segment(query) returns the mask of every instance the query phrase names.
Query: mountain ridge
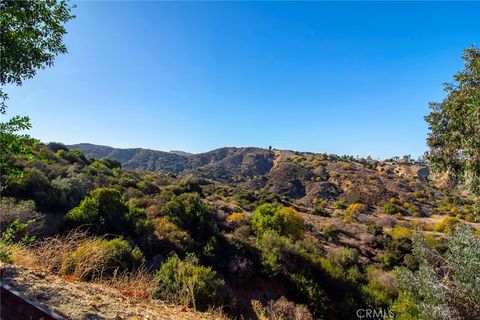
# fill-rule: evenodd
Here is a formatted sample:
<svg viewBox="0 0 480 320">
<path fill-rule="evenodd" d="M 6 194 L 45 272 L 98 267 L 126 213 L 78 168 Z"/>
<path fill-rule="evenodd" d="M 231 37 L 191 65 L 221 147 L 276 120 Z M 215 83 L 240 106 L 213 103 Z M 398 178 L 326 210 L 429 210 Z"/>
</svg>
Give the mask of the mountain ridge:
<svg viewBox="0 0 480 320">
<path fill-rule="evenodd" d="M 248 190 L 259 190 L 297 200 L 307 204 L 318 199 L 336 199 L 341 198 L 349 202 L 360 202 L 369 205 L 376 205 L 393 197 L 409 198 L 408 194 L 416 190 L 416 185 L 431 190 L 426 183 L 429 179 L 429 167 L 425 164 L 409 161 L 382 161 L 358 159 L 351 157 L 284 150 L 275 150 L 252 147 L 224 147 L 204 153 L 181 156 L 165 152 L 139 148 L 121 149 L 90 144 L 76 144 L 67 147 L 84 152 L 86 156 L 101 159 L 112 158 L 120 162 L 124 168 L 132 170 L 151 171 L 195 177 L 235 185 Z M 429 211 L 430 207 L 423 210 Z"/>
</svg>

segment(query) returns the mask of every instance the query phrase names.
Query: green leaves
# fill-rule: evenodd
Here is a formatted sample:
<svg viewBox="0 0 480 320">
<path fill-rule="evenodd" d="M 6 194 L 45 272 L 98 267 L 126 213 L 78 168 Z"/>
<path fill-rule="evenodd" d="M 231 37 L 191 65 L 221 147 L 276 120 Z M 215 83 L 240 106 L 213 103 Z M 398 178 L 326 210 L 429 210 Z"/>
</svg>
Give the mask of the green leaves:
<svg viewBox="0 0 480 320">
<path fill-rule="evenodd" d="M 206 242 L 217 234 L 217 227 L 211 209 L 202 202 L 197 193 L 185 193 L 177 197 L 175 195 L 162 209 L 162 211 L 169 220 L 183 230 L 188 231 L 191 236 L 197 241 L 202 242 Z"/>
<path fill-rule="evenodd" d="M 0 27 L 1 39 L 0 62 L 2 66 L 0 74 L 0 82 L 2 86 L 8 84 L 21 85 L 24 80 L 34 77 L 37 70 L 52 66 L 55 58 L 58 54 L 66 53 L 67 49 L 63 42 L 63 36 L 67 33 L 64 24 L 74 17 L 71 13 L 71 8 L 66 1 L 58 1 L 52 0 L 44 1 L 24 0 L 26 1 L 6 0 L 0 3 Z"/>
<path fill-rule="evenodd" d="M 480 315 L 480 269 L 480 238 L 476 236 L 470 228 L 465 226 L 459 226 L 449 238 L 447 252 L 443 255 L 430 247 L 424 237 L 418 234 L 414 238 L 414 247 L 413 254 L 419 262 L 419 267 L 416 273 L 404 268 L 396 270 L 402 294 L 415 303 L 417 310 L 427 319 L 478 319 Z"/>
<path fill-rule="evenodd" d="M 182 260 L 176 255 L 171 255 L 157 272 L 154 279 L 156 284 L 155 290 L 152 293 L 152 298 L 158 298 L 169 301 L 175 302 L 201 310 L 205 310 L 209 307 L 214 306 L 219 306 L 222 301 L 220 289 L 224 284 L 223 280 L 217 278 L 217 273 L 209 267 L 205 267 L 198 264 L 198 260 L 192 255 L 188 255 L 186 259 Z"/>
<path fill-rule="evenodd" d="M 54 58 L 59 54 L 68 52 L 63 42 L 63 36 L 67 33 L 64 24 L 74 17 L 71 13 L 71 8 L 66 1 L 48 0 L 44 1 L 26 0 L 19 1 L 13 0 L 5 0 L 0 2 L 0 83 L 2 87 L 9 84 L 20 86 L 24 80 L 34 77 L 38 69 L 44 69 L 53 65 Z M 30 129 L 31 125 L 28 117 L 22 116 L 16 116 L 6 122 L 0 122 L 0 166 L 1 174 L 8 174 L 19 175 L 21 170 L 13 164 L 15 160 L 21 158 L 32 158 L 33 148 L 37 141 L 20 132 Z M 0 114 L 6 115 L 6 106 L 5 102 L 9 95 L 0 87 Z"/>
<path fill-rule="evenodd" d="M 296 240 L 303 237 L 304 230 L 304 221 L 300 214 L 290 207 L 286 207 L 278 205 L 268 204 L 263 204 L 256 209 L 251 220 L 252 227 L 258 238 L 261 237 L 262 234 L 269 230 L 274 231 L 281 235 L 291 237 Z"/>
<path fill-rule="evenodd" d="M 15 159 L 26 158 L 33 158 L 33 149 L 38 142 L 37 140 L 31 138 L 29 135 L 21 133 L 22 131 L 30 129 L 31 125 L 28 117 L 16 116 L 6 122 L 0 122 L 0 170 L 1 174 L 5 174 L 20 175 L 20 170 L 14 163 Z"/>
<path fill-rule="evenodd" d="M 431 113 L 424 118 L 429 125 L 430 132 L 427 141 L 430 148 L 427 157 L 431 164 L 432 169 L 437 172 L 446 173 L 454 182 L 466 184 L 473 193 L 480 194 L 480 77 L 480 50 L 475 47 L 465 49 L 463 57 L 465 64 L 465 69 L 454 75 L 454 82 L 445 84 L 444 90 L 449 94 L 441 103 L 430 103 Z"/>
</svg>

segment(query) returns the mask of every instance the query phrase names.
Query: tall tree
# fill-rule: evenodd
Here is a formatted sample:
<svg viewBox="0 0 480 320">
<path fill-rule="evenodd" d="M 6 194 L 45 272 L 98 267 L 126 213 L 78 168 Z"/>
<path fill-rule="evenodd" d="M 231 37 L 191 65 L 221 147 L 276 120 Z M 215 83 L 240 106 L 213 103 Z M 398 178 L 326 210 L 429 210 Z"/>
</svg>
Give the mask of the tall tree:
<svg viewBox="0 0 480 320">
<path fill-rule="evenodd" d="M 444 88 L 448 95 L 441 103 L 430 103 L 431 113 L 425 118 L 429 126 L 430 132 L 427 140 L 430 150 L 427 154 L 427 158 L 430 162 L 434 172 L 445 173 L 457 183 L 463 183 L 471 189 L 476 195 L 480 195 L 480 50 L 475 47 L 465 49 L 463 56 L 465 63 L 464 69 L 453 76 L 453 83 L 445 83 Z"/>
<path fill-rule="evenodd" d="M 9 97 L 3 88 L 7 85 L 22 85 L 23 81 L 34 77 L 38 69 L 44 69 L 53 65 L 55 57 L 59 54 L 68 52 L 62 38 L 66 34 L 65 23 L 74 17 L 71 13 L 72 6 L 63 0 L 24 0 L 20 1 L 14 0 L 1 0 L 0 5 L 0 85 L 0 114 L 5 117 L 6 111 L 6 101 Z M 27 135 L 19 132 L 30 129 L 31 125 L 28 116 L 16 116 L 5 122 L 0 122 L 0 167 L 1 173 L 15 171 L 11 163 L 12 159 L 24 157 L 30 155 L 35 141 Z"/>
</svg>

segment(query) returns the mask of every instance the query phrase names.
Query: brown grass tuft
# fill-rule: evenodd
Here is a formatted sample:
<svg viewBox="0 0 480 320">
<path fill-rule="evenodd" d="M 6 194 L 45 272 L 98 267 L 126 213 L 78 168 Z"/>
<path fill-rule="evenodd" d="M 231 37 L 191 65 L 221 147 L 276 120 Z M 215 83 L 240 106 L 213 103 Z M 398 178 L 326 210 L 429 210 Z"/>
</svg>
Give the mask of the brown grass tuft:
<svg viewBox="0 0 480 320">
<path fill-rule="evenodd" d="M 73 251 L 87 240 L 87 233 L 77 230 L 73 230 L 63 237 L 59 235 L 42 239 L 29 246 L 24 247 L 20 247 L 12 252 L 12 257 L 14 264 L 36 270 L 41 270 L 53 274 L 59 274 L 61 267 L 63 257 L 68 253 Z"/>
</svg>

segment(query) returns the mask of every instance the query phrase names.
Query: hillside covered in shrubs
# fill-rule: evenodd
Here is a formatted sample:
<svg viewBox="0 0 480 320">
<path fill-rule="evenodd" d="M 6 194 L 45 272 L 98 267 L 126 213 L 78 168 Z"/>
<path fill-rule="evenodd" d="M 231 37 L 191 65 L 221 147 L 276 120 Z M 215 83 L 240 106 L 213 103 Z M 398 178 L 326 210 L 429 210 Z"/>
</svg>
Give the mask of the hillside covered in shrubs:
<svg viewBox="0 0 480 320">
<path fill-rule="evenodd" d="M 1 261 L 46 271 L 72 281 L 107 282 L 114 286 L 138 283 L 123 291 L 149 299 L 158 299 L 202 311 L 216 308 L 231 317 L 278 319 L 273 316 L 281 311 L 296 319 L 348 319 L 360 308 L 394 308 L 406 320 L 428 311 L 414 301 L 428 297 L 418 297 L 418 289 L 402 285 L 401 279 L 421 276 L 424 256 L 428 250 L 462 255 L 458 247 L 470 241 L 478 241 L 469 229 L 478 230 L 475 203 L 467 196 L 437 188 L 430 177 L 419 173 L 427 167 L 412 163 L 386 162 L 369 162 L 345 157 L 267 150 L 261 151 L 272 157 L 272 167 L 261 176 L 250 177 L 246 174 L 231 181 L 190 172 L 182 174 L 125 170 L 117 160 L 90 158 L 59 143 L 37 145 L 32 159 L 17 160 L 13 165 L 22 173 L 3 174 L 5 185 L 0 203 L 2 233 L 1 240 Z M 296 183 L 303 192 L 300 196 L 282 190 L 293 190 Z M 476 308 L 474 302 L 466 299 L 468 310 Z M 453 231 L 459 226 L 466 229 L 459 235 Z M 454 305 L 449 312 L 462 312 Z"/>
<path fill-rule="evenodd" d="M 56 56 L 68 52 L 62 38 L 67 32 L 66 23 L 74 18 L 74 5 L 66 1 L 0 1 L 1 52 L 0 87 L 0 272 L 2 280 L 32 299 L 71 319 L 227 319 L 289 320 L 379 318 L 442 320 L 480 320 L 480 137 L 478 122 L 480 115 L 480 50 L 475 47 L 464 49 L 464 67 L 444 88 L 447 96 L 440 102 L 430 104 L 431 112 L 425 119 L 429 126 L 427 158 L 412 162 L 409 156 L 381 161 L 367 158 L 260 148 L 221 148 L 206 153 L 164 152 L 142 149 L 122 149 L 86 144 L 68 146 L 55 142 L 45 144 L 27 135 L 31 125 L 29 117 L 16 115 L 6 119 L 9 95 L 4 91 L 35 77 L 37 71 L 52 67 Z M 90 85 L 79 89 L 92 92 L 103 91 Z M 151 65 L 140 65 L 134 70 L 154 70 Z M 53 95 L 60 88 L 47 88 Z M 116 71 L 126 69 L 112 63 Z M 186 130 L 183 123 L 174 130 Z M 112 107 L 105 114 L 118 112 Z"/>
</svg>

